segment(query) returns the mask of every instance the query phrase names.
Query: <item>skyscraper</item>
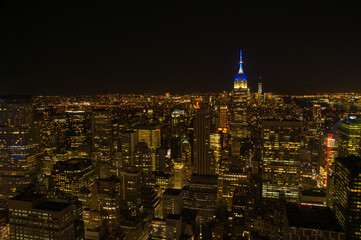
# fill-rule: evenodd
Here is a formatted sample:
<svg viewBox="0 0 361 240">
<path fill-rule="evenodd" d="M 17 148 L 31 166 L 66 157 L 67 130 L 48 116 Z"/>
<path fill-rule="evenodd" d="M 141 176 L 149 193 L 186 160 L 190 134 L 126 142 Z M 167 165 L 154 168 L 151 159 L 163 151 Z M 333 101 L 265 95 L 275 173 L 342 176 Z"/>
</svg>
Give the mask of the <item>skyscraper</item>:
<svg viewBox="0 0 361 240">
<path fill-rule="evenodd" d="M 102 216 L 105 221 L 107 229 L 110 232 L 118 230 L 118 226 L 120 219 L 120 203 L 121 199 L 120 190 L 120 180 L 113 176 L 106 179 L 98 179 L 93 186 L 92 197 L 92 210 L 97 210 Z"/>
<path fill-rule="evenodd" d="M 261 77 L 259 77 L 258 88 L 258 94 L 261 95 L 262 95 L 262 84 Z"/>
<path fill-rule="evenodd" d="M 298 197 L 300 181 L 300 169 L 301 165 L 299 159 L 299 152 L 301 145 L 302 122 L 294 121 L 263 121 L 263 158 L 262 181 L 262 197 L 273 198 L 278 198 L 282 193 L 288 201 L 297 201 Z"/>
<path fill-rule="evenodd" d="M 193 164 L 194 172 L 198 174 L 214 174 L 214 170 L 212 173 L 210 167 L 209 153 L 210 137 L 210 122 L 208 110 L 208 105 L 204 103 L 199 104 L 199 108 L 196 110 L 196 114 L 194 120 L 194 143 L 193 154 L 194 152 Z"/>
<path fill-rule="evenodd" d="M 221 131 L 225 131 L 226 133 L 228 125 L 227 114 L 227 106 L 223 105 L 221 107 L 220 105 L 219 116 L 219 127 Z"/>
<path fill-rule="evenodd" d="M 216 210 L 217 204 L 218 175 L 203 175 L 193 174 L 188 180 L 188 182 L 185 193 L 184 198 L 184 207 L 189 209 L 198 211 L 198 215 L 200 219 L 201 224 L 208 222 L 212 220 Z"/>
<path fill-rule="evenodd" d="M 67 146 L 67 150 L 71 151 L 72 157 L 77 157 L 88 158 L 89 153 L 90 149 L 90 133 L 89 135 L 90 129 L 87 113 L 84 111 L 81 110 L 77 111 L 66 111 L 66 128 Z"/>
<path fill-rule="evenodd" d="M 101 160 L 105 160 L 110 157 L 113 150 L 112 119 L 110 111 L 106 110 L 101 110 L 100 109 L 92 111 L 92 141 L 93 151 L 98 155 Z"/>
<path fill-rule="evenodd" d="M 346 157 L 340 157 L 336 158 L 335 167 L 335 174 L 333 192 L 333 210 L 338 221 L 345 231 L 348 239 L 361 239 L 361 203 L 361 158 L 354 156 L 350 156 Z"/>
<path fill-rule="evenodd" d="M 136 129 L 137 129 L 139 142 L 143 142 L 147 143 L 148 147 L 151 151 L 152 163 L 152 171 L 156 170 L 155 164 L 156 166 L 156 149 L 160 147 L 161 145 L 161 130 L 159 125 L 145 125 L 143 126 L 137 126 Z"/>
<path fill-rule="evenodd" d="M 122 163 L 122 167 L 125 169 L 134 166 L 134 154 L 135 146 L 138 141 L 138 133 L 134 131 L 127 131 L 121 134 L 121 147 Z"/>
<path fill-rule="evenodd" d="M 17 192 L 22 190 L 28 186 L 33 178 L 33 176 L 35 165 L 35 158 L 37 153 L 38 145 L 35 138 L 31 99 L 26 97 L 0 97 L 0 200 L 6 200 L 10 197 L 15 196 Z"/>
<path fill-rule="evenodd" d="M 361 117 L 353 117 L 340 123 L 339 147 L 339 156 L 345 157 L 351 155 L 361 156 Z"/>
<path fill-rule="evenodd" d="M 243 65 L 242 50 L 240 52 L 240 57 L 239 70 L 235 78 L 234 82 L 234 86 L 232 106 L 232 117 L 231 122 L 230 131 L 232 138 L 239 138 L 244 140 L 250 137 L 250 132 L 248 128 L 247 111 L 247 106 L 249 98 L 250 91 L 247 85 L 247 79 L 244 73 L 243 69 Z"/>
</svg>

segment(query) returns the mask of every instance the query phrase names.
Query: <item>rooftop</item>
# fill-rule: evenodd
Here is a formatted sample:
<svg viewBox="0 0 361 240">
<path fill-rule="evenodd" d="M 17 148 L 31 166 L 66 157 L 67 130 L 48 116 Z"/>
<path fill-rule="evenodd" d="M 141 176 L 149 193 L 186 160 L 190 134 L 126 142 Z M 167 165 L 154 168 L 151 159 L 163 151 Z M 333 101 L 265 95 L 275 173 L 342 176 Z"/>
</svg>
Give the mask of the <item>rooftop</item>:
<svg viewBox="0 0 361 240">
<path fill-rule="evenodd" d="M 182 191 L 182 189 L 167 188 L 163 194 L 166 195 L 174 195 L 178 196 Z"/>
<path fill-rule="evenodd" d="M 66 161 L 61 162 L 57 162 L 54 166 L 54 170 L 60 170 L 67 171 L 65 170 L 72 171 L 81 170 L 89 167 L 93 165 L 92 164 L 91 160 L 87 159 L 86 159 L 73 158 Z"/>
<path fill-rule="evenodd" d="M 218 185 L 218 175 L 207 175 L 197 174 L 193 173 L 191 177 L 187 180 L 191 183 L 200 184 L 214 185 Z"/>
<path fill-rule="evenodd" d="M 22 201 L 31 202 L 32 202 L 38 199 L 45 197 L 44 195 L 38 194 L 28 192 L 24 192 L 17 195 L 10 199 L 13 200 Z"/>
<path fill-rule="evenodd" d="M 46 201 L 44 202 L 35 208 L 37 209 L 44 210 L 48 211 L 59 212 L 71 205 L 66 203 L 58 202 Z"/>
<path fill-rule="evenodd" d="M 285 206 L 288 221 L 290 227 L 295 227 L 311 229 L 315 229 L 331 231 L 338 232 L 343 232 L 342 228 L 338 223 L 335 217 L 331 211 L 329 207 L 314 206 L 306 205 L 302 205 L 295 203 L 287 203 Z"/>
<path fill-rule="evenodd" d="M 302 123 L 301 121 L 289 120 L 285 120 L 281 121 L 277 120 L 263 120 L 262 123 L 263 126 L 267 126 L 284 127 L 302 127 Z"/>
<path fill-rule="evenodd" d="M 306 196 L 321 197 L 326 197 L 326 191 L 322 189 L 306 189 L 302 190 L 302 196 Z"/>
<path fill-rule="evenodd" d="M 177 214 L 168 214 L 167 219 L 178 220 L 181 218 L 181 215 Z"/>
<path fill-rule="evenodd" d="M 361 173 L 361 158 L 354 155 L 351 155 L 347 157 L 340 157 L 336 158 L 336 161 L 340 162 L 343 165 L 348 168 L 353 175 L 359 175 L 357 174 Z"/>
</svg>

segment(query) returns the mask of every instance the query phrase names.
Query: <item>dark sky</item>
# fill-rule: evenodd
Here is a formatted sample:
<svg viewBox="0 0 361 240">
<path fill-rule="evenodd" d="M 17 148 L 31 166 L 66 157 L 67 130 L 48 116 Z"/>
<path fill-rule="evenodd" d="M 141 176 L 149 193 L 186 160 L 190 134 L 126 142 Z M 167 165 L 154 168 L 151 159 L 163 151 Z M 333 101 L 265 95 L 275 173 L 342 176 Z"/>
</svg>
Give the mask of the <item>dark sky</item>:
<svg viewBox="0 0 361 240">
<path fill-rule="evenodd" d="M 105 1 L 34 1 L 2 0 L 0 8 L 0 94 L 21 94 L 44 95 L 63 94 L 136 93 L 148 92 L 165 93 L 219 92 L 232 89 L 234 77 L 238 69 L 239 49 L 243 49 L 244 68 L 252 92 L 256 90 L 258 76 L 262 75 L 265 92 L 289 93 L 341 92 L 346 91 L 361 92 L 361 11 L 357 1 L 304 0 L 300 1 L 272 0 L 226 1 L 175 1 L 136 1 L 109 3 Z"/>
</svg>

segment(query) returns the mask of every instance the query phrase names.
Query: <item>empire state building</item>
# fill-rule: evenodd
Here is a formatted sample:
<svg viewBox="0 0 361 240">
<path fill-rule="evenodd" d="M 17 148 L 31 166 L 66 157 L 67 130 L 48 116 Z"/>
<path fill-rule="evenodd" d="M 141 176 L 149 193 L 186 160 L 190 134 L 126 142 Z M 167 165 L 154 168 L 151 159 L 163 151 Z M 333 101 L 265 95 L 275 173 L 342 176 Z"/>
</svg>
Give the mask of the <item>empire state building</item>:
<svg viewBox="0 0 361 240">
<path fill-rule="evenodd" d="M 242 50 L 240 50 L 240 55 L 239 70 L 235 78 L 234 83 L 233 99 L 232 103 L 233 107 L 231 122 L 231 128 L 230 126 L 231 134 L 232 138 L 247 139 L 250 137 L 250 132 L 248 128 L 247 117 L 247 105 L 249 100 L 250 92 L 249 88 L 247 86 L 247 79 L 245 73 L 244 75 L 243 67 Z"/>
</svg>

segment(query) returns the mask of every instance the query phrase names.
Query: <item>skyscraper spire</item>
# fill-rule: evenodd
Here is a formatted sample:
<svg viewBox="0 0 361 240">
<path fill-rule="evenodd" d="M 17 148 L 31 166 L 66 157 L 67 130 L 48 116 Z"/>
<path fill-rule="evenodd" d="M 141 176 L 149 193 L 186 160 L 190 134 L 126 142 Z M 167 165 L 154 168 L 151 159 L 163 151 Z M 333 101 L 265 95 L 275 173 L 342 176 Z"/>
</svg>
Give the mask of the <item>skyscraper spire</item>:
<svg viewBox="0 0 361 240">
<path fill-rule="evenodd" d="M 242 54 L 242 50 L 240 50 L 240 64 L 239 62 L 240 65 L 238 74 L 243 74 L 243 63 Z"/>
<path fill-rule="evenodd" d="M 262 94 L 262 80 L 261 76 L 259 76 L 258 87 L 258 93 L 261 94 Z"/>
<path fill-rule="evenodd" d="M 239 70 L 235 78 L 234 85 L 234 89 L 243 88 L 247 88 L 247 79 L 243 71 L 243 63 L 242 50 L 240 50 L 240 65 Z"/>
</svg>

